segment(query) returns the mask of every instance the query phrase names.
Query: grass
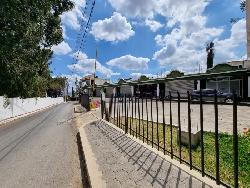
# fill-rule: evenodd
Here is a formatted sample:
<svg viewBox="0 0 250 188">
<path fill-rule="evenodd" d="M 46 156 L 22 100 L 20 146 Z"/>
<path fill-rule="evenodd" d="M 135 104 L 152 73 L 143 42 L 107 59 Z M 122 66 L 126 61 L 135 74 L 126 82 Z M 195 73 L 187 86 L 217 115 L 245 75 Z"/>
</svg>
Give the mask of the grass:
<svg viewBox="0 0 250 188">
<path fill-rule="evenodd" d="M 233 135 L 219 133 L 219 154 L 220 180 L 225 183 L 230 185 L 234 185 L 234 176 L 233 143 Z M 238 139 L 239 165 L 239 187 L 246 188 L 250 188 L 250 133 L 246 136 L 238 135 Z M 216 168 L 215 165 L 215 134 L 211 132 L 204 132 L 204 152 L 205 168 L 205 172 L 215 177 Z M 157 125 L 154 121 L 153 123 L 149 121 L 148 123 L 148 144 L 152 144 L 152 131 L 153 133 L 153 141 L 157 144 Z M 193 165 L 201 170 L 201 147 L 199 146 L 192 149 L 192 157 Z M 177 142 L 177 137 L 178 129 L 173 126 L 172 129 L 172 135 L 173 153 L 177 156 L 179 156 L 179 146 Z M 170 146 L 171 141 L 170 130 L 171 130 L 169 125 L 165 125 L 165 149 L 170 152 L 171 147 Z M 163 123 L 158 124 L 159 145 L 163 148 L 164 144 Z M 131 119 L 129 118 L 128 120 L 130 128 L 130 120 L 131 120 L 131 130 L 139 132 L 139 119 Z M 189 148 L 183 145 L 181 151 L 183 161 L 189 161 Z M 140 134 L 143 135 L 143 131 L 146 138 L 147 136 L 147 121 L 141 119 L 140 124 Z M 121 117 L 121 123 L 125 125 L 125 119 Z M 138 136 L 139 139 L 143 140 L 143 136 Z M 116 120 L 112 123 L 116 124 Z M 154 147 L 158 147 L 154 143 Z M 144 139 L 145 143 L 147 140 Z M 132 136 L 134 134 L 131 132 Z M 164 149 L 159 149 L 162 151 Z"/>
</svg>

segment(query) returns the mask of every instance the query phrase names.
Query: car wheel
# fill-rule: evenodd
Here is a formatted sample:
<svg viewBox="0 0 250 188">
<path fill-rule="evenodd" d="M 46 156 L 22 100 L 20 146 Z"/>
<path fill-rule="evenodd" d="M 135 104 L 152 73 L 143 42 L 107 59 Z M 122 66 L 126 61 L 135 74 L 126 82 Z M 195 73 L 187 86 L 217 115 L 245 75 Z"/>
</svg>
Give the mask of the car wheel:
<svg viewBox="0 0 250 188">
<path fill-rule="evenodd" d="M 233 99 L 229 98 L 228 98 L 224 101 L 227 103 L 233 103 Z"/>
</svg>

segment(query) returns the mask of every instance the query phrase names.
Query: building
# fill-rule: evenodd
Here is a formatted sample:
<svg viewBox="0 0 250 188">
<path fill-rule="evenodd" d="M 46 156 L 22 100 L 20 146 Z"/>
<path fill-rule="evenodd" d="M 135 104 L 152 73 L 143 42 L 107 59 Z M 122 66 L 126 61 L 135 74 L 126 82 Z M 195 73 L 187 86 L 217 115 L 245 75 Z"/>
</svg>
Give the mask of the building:
<svg viewBox="0 0 250 188">
<path fill-rule="evenodd" d="M 88 75 L 86 76 L 81 79 L 82 85 L 84 85 L 83 89 L 84 91 L 84 93 L 89 93 L 90 96 L 99 97 L 101 96 L 101 88 L 96 86 L 104 85 L 105 83 L 109 83 L 109 81 L 104 79 L 98 78 L 97 75 L 94 79 L 94 75 Z M 94 92 L 93 90 L 94 88 Z"/>
</svg>

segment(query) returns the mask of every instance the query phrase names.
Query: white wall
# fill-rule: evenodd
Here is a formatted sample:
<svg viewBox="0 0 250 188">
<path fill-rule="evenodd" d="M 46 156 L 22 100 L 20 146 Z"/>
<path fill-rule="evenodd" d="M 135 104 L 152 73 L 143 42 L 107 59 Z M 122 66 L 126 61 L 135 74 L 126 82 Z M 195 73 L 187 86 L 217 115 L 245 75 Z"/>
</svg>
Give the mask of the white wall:
<svg viewBox="0 0 250 188">
<path fill-rule="evenodd" d="M 0 97 L 0 121 L 13 117 L 21 115 L 41 109 L 52 105 L 62 103 L 63 101 L 63 97 L 53 98 L 48 97 L 46 98 L 29 98 L 25 99 L 15 98 L 11 98 L 7 99 L 1 96 Z"/>
</svg>

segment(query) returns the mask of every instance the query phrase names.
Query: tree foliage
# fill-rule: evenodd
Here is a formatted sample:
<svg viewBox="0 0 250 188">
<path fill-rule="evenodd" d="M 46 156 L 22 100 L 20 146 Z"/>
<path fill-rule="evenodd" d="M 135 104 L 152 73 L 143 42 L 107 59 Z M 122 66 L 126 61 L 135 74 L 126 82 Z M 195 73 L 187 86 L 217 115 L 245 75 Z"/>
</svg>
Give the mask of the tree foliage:
<svg viewBox="0 0 250 188">
<path fill-rule="evenodd" d="M 240 4 L 240 8 L 242 11 L 242 12 L 246 11 L 246 0 L 242 0 Z"/>
<path fill-rule="evenodd" d="M 65 77 L 56 77 L 54 78 L 49 78 L 47 93 L 49 97 L 54 97 L 61 96 L 66 86 L 67 78 Z"/>
<path fill-rule="evenodd" d="M 63 40 L 60 16 L 63 12 L 67 11 L 73 8 L 74 4 L 69 0 L 41 0 L 37 1 L 29 0 L 1 0 L 0 18 L 0 69 L 0 96 L 5 94 L 9 97 L 14 97 L 18 96 L 23 97 L 33 97 L 45 95 L 45 91 L 49 88 L 49 81 L 51 80 L 49 66 L 51 57 L 53 53 L 51 49 L 52 45 L 57 45 Z"/>
<path fill-rule="evenodd" d="M 146 81 L 150 79 L 146 76 L 144 75 L 141 75 L 138 80 L 139 81 Z"/>
<path fill-rule="evenodd" d="M 184 73 L 179 71 L 180 70 L 173 70 L 165 77 L 170 78 L 174 78 L 184 76 Z"/>
<path fill-rule="evenodd" d="M 245 12 L 246 10 L 246 0 L 242 0 L 240 3 L 240 8 L 242 12 Z M 242 19 L 243 18 L 231 18 L 230 21 L 233 25 L 235 23 Z"/>
<path fill-rule="evenodd" d="M 214 43 L 213 42 L 209 42 L 211 43 L 207 44 L 206 48 L 207 56 L 207 70 L 212 68 L 213 66 L 214 52 Z"/>
</svg>

